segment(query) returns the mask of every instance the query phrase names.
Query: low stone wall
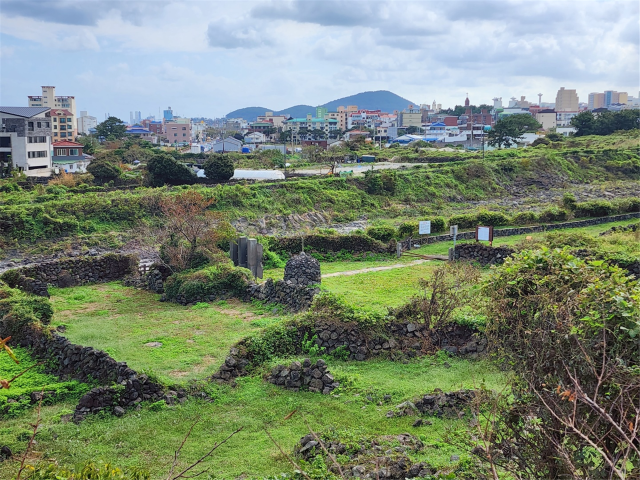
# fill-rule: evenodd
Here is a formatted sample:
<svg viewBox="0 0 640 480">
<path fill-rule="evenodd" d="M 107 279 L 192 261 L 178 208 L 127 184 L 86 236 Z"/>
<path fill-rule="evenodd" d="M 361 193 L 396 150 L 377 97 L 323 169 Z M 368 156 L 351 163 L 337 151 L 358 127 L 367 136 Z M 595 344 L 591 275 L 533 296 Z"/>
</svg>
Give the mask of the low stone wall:
<svg viewBox="0 0 640 480">
<path fill-rule="evenodd" d="M 307 387 L 309 391 L 327 395 L 340 385 L 335 381 L 333 376 L 329 373 L 325 360 L 319 359 L 313 366 L 310 359 L 306 358 L 302 363 L 297 361 L 292 362 L 290 366 L 278 365 L 272 369 L 271 373 L 267 379 L 268 382 L 285 388 L 294 391 L 298 391 L 303 387 Z"/>
<path fill-rule="evenodd" d="M 308 309 L 312 303 L 313 299 L 321 290 L 317 287 L 310 287 L 306 285 L 300 285 L 290 280 L 281 280 L 274 282 L 270 277 L 266 281 L 260 284 L 251 284 L 247 287 L 247 291 L 246 295 L 248 300 L 254 299 L 268 303 L 272 303 L 285 305 L 292 311 L 296 312 Z"/>
<path fill-rule="evenodd" d="M 285 267 L 284 276 L 284 281 L 290 281 L 298 285 L 313 285 L 321 283 L 321 270 L 319 261 L 313 257 L 305 253 L 301 253 L 288 260 Z"/>
<path fill-rule="evenodd" d="M 640 213 L 631 213 L 605 217 L 592 218 L 588 219 L 551 224 L 547 224 L 509 228 L 494 228 L 494 238 L 497 237 L 520 235 L 563 229 L 575 228 L 591 226 L 637 218 L 640 218 Z M 453 235 L 436 235 L 418 239 L 413 239 L 413 243 L 420 244 L 428 244 L 453 240 Z M 461 232 L 456 235 L 457 240 L 475 240 L 475 231 Z M 408 245 L 405 240 L 403 243 L 403 249 Z"/>
<path fill-rule="evenodd" d="M 89 392 L 84 396 L 92 400 L 81 399 L 74 418 L 78 419 L 98 408 L 102 410 L 106 404 L 112 405 L 129 406 L 144 400 L 156 400 L 162 397 L 163 387 L 159 384 L 150 381 L 146 375 L 141 375 L 127 366 L 126 362 L 117 362 L 104 351 L 71 343 L 68 339 L 53 332 L 39 330 L 38 328 L 30 326 L 24 328 L 16 342 L 19 346 L 31 349 L 33 356 L 38 359 L 46 361 L 49 371 L 63 379 L 75 379 L 85 382 L 96 382 L 104 386 L 117 384 L 122 387 L 117 391 L 118 395 L 114 397 L 116 390 L 104 389 Z M 8 336 L 4 329 L 4 324 L 0 321 L 0 337 Z M 96 400 L 99 393 L 103 393 L 105 398 Z M 117 398 L 117 403 L 113 405 L 113 398 Z M 87 403 L 92 404 L 89 409 Z"/>
<path fill-rule="evenodd" d="M 420 356 L 424 352 L 440 348 L 452 354 L 476 358 L 486 352 L 487 339 L 468 327 L 457 325 L 452 325 L 438 332 L 430 332 L 426 325 L 413 323 L 394 323 L 387 325 L 382 332 L 372 333 L 371 330 L 353 323 L 344 323 L 319 321 L 314 325 L 289 326 L 297 330 L 295 343 L 298 347 L 296 354 L 304 353 L 300 350 L 303 340 L 315 339 L 315 343 L 323 349 L 323 353 L 330 354 L 340 349 L 348 359 L 360 361 L 383 355 L 401 354 L 410 357 Z M 235 378 L 248 375 L 247 367 L 251 365 L 252 359 L 248 353 L 243 339 L 232 348 L 223 366 L 210 379 L 215 381 L 228 382 Z"/>
<path fill-rule="evenodd" d="M 139 260 L 135 255 L 108 254 L 103 256 L 93 257 L 87 256 L 54 260 L 26 267 L 5 271 L 1 278 L 13 287 L 22 288 L 32 293 L 43 296 L 49 296 L 47 286 L 66 287 L 96 282 L 107 282 L 121 279 L 135 271 Z"/>
<path fill-rule="evenodd" d="M 498 264 L 502 264 L 507 257 L 515 252 L 515 250 L 505 247 L 494 247 L 481 243 L 470 243 L 466 244 L 460 244 L 456 245 L 454 253 L 454 260 L 469 260 L 473 262 L 476 262 L 483 266 Z"/>
<path fill-rule="evenodd" d="M 444 417 L 459 418 L 460 414 L 464 412 L 474 399 L 476 394 L 474 390 L 458 390 L 460 391 L 447 392 L 437 391 L 431 394 L 424 395 L 421 399 L 415 402 L 415 406 L 421 414 L 439 417 Z"/>
</svg>

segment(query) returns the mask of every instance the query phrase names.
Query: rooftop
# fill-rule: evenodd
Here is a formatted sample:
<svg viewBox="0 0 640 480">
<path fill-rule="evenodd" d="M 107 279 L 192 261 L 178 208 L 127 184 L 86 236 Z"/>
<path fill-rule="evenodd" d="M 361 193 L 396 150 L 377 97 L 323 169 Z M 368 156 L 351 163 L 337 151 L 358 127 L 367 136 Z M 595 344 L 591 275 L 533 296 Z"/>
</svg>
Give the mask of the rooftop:
<svg viewBox="0 0 640 480">
<path fill-rule="evenodd" d="M 26 118 L 30 118 L 42 113 L 46 112 L 51 109 L 47 107 L 0 107 L 0 113 L 3 113 Z"/>
<path fill-rule="evenodd" d="M 71 147 L 76 148 L 80 147 L 80 148 L 84 147 L 84 145 L 80 143 L 72 141 L 66 140 L 60 140 L 62 141 L 53 142 L 52 146 L 55 147 Z"/>
<path fill-rule="evenodd" d="M 337 119 L 332 119 L 312 118 L 313 119 L 309 120 L 306 118 L 293 118 L 285 121 L 288 122 L 301 122 L 306 123 L 310 121 L 312 122 L 321 123 L 326 122 L 337 123 Z"/>
</svg>

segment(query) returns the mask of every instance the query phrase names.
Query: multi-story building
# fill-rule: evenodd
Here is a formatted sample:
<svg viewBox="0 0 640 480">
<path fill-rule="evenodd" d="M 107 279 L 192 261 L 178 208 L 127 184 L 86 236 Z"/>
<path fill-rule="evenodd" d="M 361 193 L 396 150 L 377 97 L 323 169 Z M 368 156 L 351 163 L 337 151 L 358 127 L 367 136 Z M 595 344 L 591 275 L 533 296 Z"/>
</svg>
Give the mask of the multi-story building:
<svg viewBox="0 0 640 480">
<path fill-rule="evenodd" d="M 191 141 L 191 125 L 190 121 L 186 122 L 181 122 L 177 120 L 165 122 L 164 127 L 164 135 L 170 143 L 178 142 L 178 143 Z"/>
<path fill-rule="evenodd" d="M 84 145 L 73 141 L 62 141 L 54 142 L 52 146 L 53 150 L 52 164 L 57 174 L 57 171 L 63 171 L 67 173 L 86 173 L 86 168 L 93 157 L 82 154 Z"/>
<path fill-rule="evenodd" d="M 309 140 L 313 140 L 311 132 L 314 130 L 322 130 L 328 137 L 332 131 L 333 132 L 338 131 L 338 122 L 336 119 L 328 118 L 313 118 L 311 114 L 307 114 L 306 118 L 293 118 L 286 121 L 284 128 L 285 131 L 292 131 L 293 141 Z"/>
<path fill-rule="evenodd" d="M 130 113 L 130 125 L 142 124 L 141 123 L 142 119 L 141 116 L 141 112 L 139 111 L 133 111 L 131 112 Z"/>
<path fill-rule="evenodd" d="M 593 110 L 599 108 L 604 108 L 604 103 L 605 97 L 604 93 L 598 93 L 594 92 L 589 94 L 588 101 L 588 107 L 587 105 L 588 110 Z"/>
<path fill-rule="evenodd" d="M 408 108 L 399 113 L 399 126 L 404 127 L 408 127 L 412 126 L 420 128 L 422 125 L 422 113 L 420 109 L 416 108 L 415 109 L 413 105 L 409 105 Z"/>
<path fill-rule="evenodd" d="M 169 105 L 168 109 L 164 110 L 163 113 L 163 118 L 165 121 L 169 121 L 173 120 L 174 116 L 173 115 L 173 111 Z"/>
<path fill-rule="evenodd" d="M 569 112 L 565 111 L 562 112 L 556 112 L 556 127 L 567 127 L 571 125 L 571 119 L 580 113 L 576 111 Z"/>
<path fill-rule="evenodd" d="M 388 114 L 382 112 L 379 110 L 360 110 L 357 112 L 349 113 L 347 120 L 347 128 L 350 129 L 355 127 L 362 128 L 374 128 L 382 123 L 381 117 Z"/>
<path fill-rule="evenodd" d="M 73 117 L 71 122 L 73 134 L 67 136 L 74 139 L 77 134 L 77 129 L 76 120 L 77 116 L 76 111 L 75 96 L 55 96 L 55 86 L 42 86 L 42 94 L 39 96 L 28 96 L 29 107 L 44 107 L 52 109 L 65 109 L 69 111 Z"/>
<path fill-rule="evenodd" d="M 554 109 L 542 109 L 537 112 L 535 116 L 536 120 L 541 124 L 544 130 L 548 131 L 552 128 L 556 128 L 557 124 L 557 115 Z"/>
<path fill-rule="evenodd" d="M 52 125 L 52 142 L 56 142 L 60 140 L 74 140 L 76 136 L 76 125 L 73 124 L 74 118 L 73 114 L 68 109 L 51 109 L 50 114 Z"/>
<path fill-rule="evenodd" d="M 96 128 L 98 123 L 96 117 L 90 116 L 87 113 L 87 111 L 81 111 L 79 116 L 77 120 L 77 129 L 78 133 L 86 135 L 90 134 L 90 130 Z"/>
<path fill-rule="evenodd" d="M 328 112 L 328 109 L 325 107 L 316 107 L 316 118 L 320 118 L 324 119 Z"/>
<path fill-rule="evenodd" d="M 264 116 L 257 116 L 257 122 L 270 122 L 276 128 L 281 129 L 284 123 L 289 117 L 285 115 L 274 115 L 273 112 L 265 112 Z"/>
<path fill-rule="evenodd" d="M 555 111 L 559 113 L 560 112 L 579 112 L 579 99 L 575 89 L 565 89 L 565 87 L 561 87 L 557 93 L 555 105 Z"/>
<path fill-rule="evenodd" d="M 147 127 L 151 132 L 157 135 L 162 136 L 164 133 L 164 125 L 162 121 L 150 121 Z"/>
<path fill-rule="evenodd" d="M 9 166 L 29 176 L 49 176 L 52 171 L 52 159 L 51 154 L 52 146 L 51 137 L 52 131 L 49 107 L 0 107 L 0 165 L 2 172 Z"/>
</svg>

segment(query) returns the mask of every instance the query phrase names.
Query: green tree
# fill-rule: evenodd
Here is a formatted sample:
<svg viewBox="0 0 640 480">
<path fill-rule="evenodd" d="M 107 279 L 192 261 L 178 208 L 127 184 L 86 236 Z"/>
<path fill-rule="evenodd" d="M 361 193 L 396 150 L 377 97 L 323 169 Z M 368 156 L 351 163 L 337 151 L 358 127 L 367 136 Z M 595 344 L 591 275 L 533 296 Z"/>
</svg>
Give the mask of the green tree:
<svg viewBox="0 0 640 480">
<path fill-rule="evenodd" d="M 190 185 L 195 183 L 197 178 L 194 172 L 181 162 L 166 153 L 155 154 L 147 163 L 148 183 L 152 186 L 161 186 L 166 184 L 175 185 L 181 185 L 183 184 Z"/>
<path fill-rule="evenodd" d="M 96 182 L 100 184 L 106 183 L 117 179 L 122 175 L 122 170 L 115 164 L 105 158 L 99 158 L 93 160 L 86 168 L 88 173 L 92 174 Z"/>
<path fill-rule="evenodd" d="M 97 125 L 96 129 L 98 137 L 103 137 L 106 139 L 119 139 L 125 136 L 126 132 L 126 126 L 123 121 L 116 117 L 110 116 L 104 121 Z"/>
<path fill-rule="evenodd" d="M 570 124 L 576 129 L 575 136 L 580 136 L 591 135 L 596 133 L 596 119 L 591 111 L 586 111 L 580 113 L 571 119 Z"/>
<path fill-rule="evenodd" d="M 206 177 L 211 180 L 225 182 L 234 176 L 234 165 L 233 160 L 229 155 L 219 154 L 211 154 L 208 159 L 204 162 L 203 167 Z"/>
<path fill-rule="evenodd" d="M 514 114 L 503 118 L 498 121 L 489 133 L 489 145 L 501 148 L 504 146 L 508 148 L 519 140 L 524 132 L 535 132 L 542 125 L 529 114 Z"/>
<path fill-rule="evenodd" d="M 90 136 L 80 136 L 76 139 L 78 143 L 83 144 L 83 152 L 89 155 L 93 155 L 96 151 L 96 148 L 98 143 L 96 139 Z"/>
</svg>

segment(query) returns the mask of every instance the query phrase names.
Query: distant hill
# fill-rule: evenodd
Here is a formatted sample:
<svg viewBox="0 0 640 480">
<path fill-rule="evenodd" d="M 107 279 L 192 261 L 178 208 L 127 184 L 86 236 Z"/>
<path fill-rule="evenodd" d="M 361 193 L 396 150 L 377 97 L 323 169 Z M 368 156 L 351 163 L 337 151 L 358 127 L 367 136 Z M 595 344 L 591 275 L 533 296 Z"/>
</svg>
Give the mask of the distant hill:
<svg viewBox="0 0 640 480">
<path fill-rule="evenodd" d="M 329 111 L 336 111 L 338 106 L 357 105 L 359 108 L 373 110 L 378 109 L 390 113 L 396 110 L 406 109 L 409 104 L 416 105 L 416 104 L 389 91 L 382 90 L 380 91 L 374 91 L 364 92 L 331 101 L 321 106 L 328 108 Z M 243 118 L 248 121 L 255 121 L 257 117 L 263 115 L 267 111 L 271 111 L 276 115 L 283 114 L 287 114 L 293 117 L 304 117 L 309 113 L 315 116 L 315 107 L 308 105 L 297 105 L 278 111 L 269 108 L 257 107 L 248 107 L 236 110 L 227 114 L 225 118 Z"/>
</svg>

